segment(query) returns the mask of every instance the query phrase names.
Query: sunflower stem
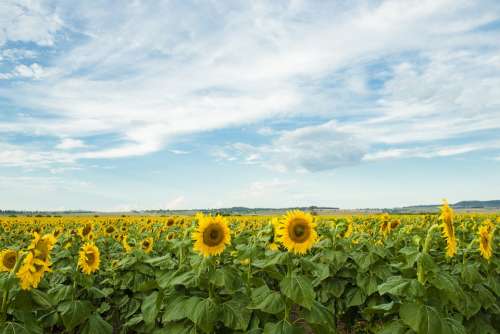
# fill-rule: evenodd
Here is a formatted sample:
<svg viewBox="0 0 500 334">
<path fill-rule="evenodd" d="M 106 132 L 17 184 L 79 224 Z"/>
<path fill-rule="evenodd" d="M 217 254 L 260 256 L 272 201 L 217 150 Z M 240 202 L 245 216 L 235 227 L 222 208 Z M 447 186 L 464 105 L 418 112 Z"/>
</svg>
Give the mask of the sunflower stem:
<svg viewBox="0 0 500 334">
<path fill-rule="evenodd" d="M 2 298 L 2 302 L 0 308 L 0 322 L 4 322 L 6 319 L 6 315 L 8 307 L 9 301 L 9 297 L 11 286 L 11 284 L 7 283 L 7 288 L 4 292 Z M 10 272 L 8 278 L 7 282 L 9 282 L 14 279 L 15 276 L 20 267 L 23 260 L 24 260 L 25 254 L 21 255 L 23 256 L 18 256 L 18 258 L 14 267 Z"/>
</svg>

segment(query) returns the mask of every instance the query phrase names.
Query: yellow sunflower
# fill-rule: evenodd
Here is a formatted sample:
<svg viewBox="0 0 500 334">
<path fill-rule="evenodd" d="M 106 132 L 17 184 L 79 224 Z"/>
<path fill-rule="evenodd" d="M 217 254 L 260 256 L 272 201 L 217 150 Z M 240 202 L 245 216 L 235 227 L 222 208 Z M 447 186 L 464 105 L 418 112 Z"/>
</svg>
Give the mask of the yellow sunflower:
<svg viewBox="0 0 500 334">
<path fill-rule="evenodd" d="M 32 288 L 37 288 L 42 278 L 44 273 L 49 270 L 44 262 L 34 256 L 34 252 L 29 251 L 23 261 L 22 265 L 18 271 L 16 275 L 20 281 L 20 285 L 21 289 L 25 290 L 29 290 Z"/>
<path fill-rule="evenodd" d="M 198 223 L 198 229 L 194 232 L 192 237 L 195 242 L 194 245 L 194 250 L 206 257 L 213 255 L 218 255 L 222 253 L 227 245 L 231 244 L 231 238 L 230 231 L 226 219 L 219 215 L 214 217 L 209 216 L 205 216 L 201 215 L 197 215 Z"/>
<path fill-rule="evenodd" d="M 141 247 L 144 252 L 148 254 L 152 251 L 153 247 L 153 238 L 151 237 L 147 237 L 149 238 L 145 238 L 141 243 Z"/>
<path fill-rule="evenodd" d="M 484 258 L 489 261 L 493 255 L 493 251 L 492 247 L 493 241 L 494 229 L 492 229 L 486 224 L 484 224 L 484 225 L 480 227 L 478 234 L 479 240 L 479 246 L 480 252 L 483 257 Z"/>
<path fill-rule="evenodd" d="M 447 242 L 446 251 L 446 255 L 449 257 L 453 257 L 457 252 L 457 243 L 455 235 L 454 227 L 453 222 L 453 210 L 448 204 L 447 200 L 444 200 L 441 209 L 441 213 L 440 218 L 442 221 L 443 236 L 444 236 Z"/>
<path fill-rule="evenodd" d="M 12 270 L 14 268 L 17 261 L 18 255 L 17 251 L 10 249 L 6 249 L 0 252 L 0 271 L 3 272 L 8 272 Z"/>
<path fill-rule="evenodd" d="M 123 237 L 123 238 L 121 242 L 124 249 L 126 253 L 130 253 L 132 251 L 132 247 L 129 245 L 128 240 L 128 236 L 126 235 L 124 236 Z"/>
<path fill-rule="evenodd" d="M 78 265 L 84 274 L 89 274 L 93 273 L 99 269 L 100 261 L 100 253 L 98 248 L 92 243 L 87 243 L 81 247 L 79 254 Z"/>
<path fill-rule="evenodd" d="M 304 254 L 314 245 L 318 237 L 316 230 L 315 231 L 316 225 L 313 221 L 313 218 L 311 214 L 296 210 L 288 212 L 281 221 L 277 231 L 277 239 L 286 247 L 288 251 L 299 254 Z"/>
<path fill-rule="evenodd" d="M 92 234 L 93 229 L 93 225 L 90 223 L 88 223 L 84 225 L 86 226 L 81 227 L 78 231 L 78 233 L 82 239 L 86 239 L 90 234 Z"/>
</svg>

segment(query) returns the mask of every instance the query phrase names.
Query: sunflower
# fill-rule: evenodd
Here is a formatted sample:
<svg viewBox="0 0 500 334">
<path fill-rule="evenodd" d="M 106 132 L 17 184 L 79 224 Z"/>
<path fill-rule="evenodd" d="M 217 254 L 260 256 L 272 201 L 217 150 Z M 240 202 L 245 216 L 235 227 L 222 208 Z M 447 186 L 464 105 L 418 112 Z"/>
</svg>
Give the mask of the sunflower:
<svg viewBox="0 0 500 334">
<path fill-rule="evenodd" d="M 32 288 L 37 288 L 45 272 L 50 270 L 46 265 L 46 263 L 35 257 L 33 251 L 29 251 L 23 261 L 22 265 L 15 276 L 19 277 L 21 289 L 25 290 L 29 290 Z"/>
<path fill-rule="evenodd" d="M 483 257 L 484 258 L 489 261 L 493 255 L 492 244 L 493 239 L 494 231 L 488 224 L 485 224 L 479 228 L 478 236 L 479 238 L 479 246 L 480 252 Z"/>
<path fill-rule="evenodd" d="M 90 274 L 98 270 L 100 263 L 100 253 L 98 248 L 92 243 L 89 242 L 81 247 L 79 254 L 78 266 L 81 268 L 82 272 L 86 274 Z"/>
<path fill-rule="evenodd" d="M 170 240 L 168 241 L 175 239 L 176 235 L 174 232 L 170 232 L 167 236 L 167 240 Z"/>
<path fill-rule="evenodd" d="M 18 255 L 17 251 L 11 249 L 7 249 L 0 252 L 0 271 L 3 272 L 8 272 L 10 271 L 14 268 L 17 261 Z"/>
<path fill-rule="evenodd" d="M 56 242 L 56 238 L 52 234 L 48 234 L 41 236 L 36 232 L 34 232 L 34 238 L 28 248 L 28 251 L 32 252 L 34 257 L 38 260 L 40 260 L 36 262 L 42 262 L 45 268 L 45 271 L 50 271 L 50 264 L 51 266 L 50 258 L 50 254 Z"/>
<path fill-rule="evenodd" d="M 153 238 L 151 237 L 147 237 L 149 238 L 145 238 L 141 243 L 141 247 L 144 252 L 148 254 L 152 251 L 153 247 Z"/>
<path fill-rule="evenodd" d="M 88 223 L 84 225 L 86 226 L 81 227 L 78 231 L 78 233 L 82 239 L 85 239 L 92 233 L 93 229 L 93 225 L 90 223 Z"/>
<path fill-rule="evenodd" d="M 128 244 L 128 236 L 126 235 L 124 235 L 122 240 L 121 243 L 126 253 L 130 253 L 132 251 L 132 247 Z"/>
<path fill-rule="evenodd" d="M 175 222 L 174 218 L 170 217 L 169 219 L 168 217 L 167 224 L 165 224 L 169 227 L 173 226 L 175 223 Z"/>
<path fill-rule="evenodd" d="M 316 225 L 313 221 L 313 218 L 311 214 L 296 210 L 288 212 L 281 221 L 277 231 L 277 239 L 286 247 L 288 251 L 295 253 L 302 254 L 306 253 L 315 243 L 318 237 L 315 229 Z"/>
<path fill-rule="evenodd" d="M 198 226 L 192 237 L 195 242 L 194 246 L 194 250 L 206 257 L 213 255 L 218 255 L 222 253 L 227 245 L 231 244 L 231 238 L 230 231 L 226 219 L 219 215 L 214 217 L 209 216 L 197 215 L 198 221 Z"/>
<path fill-rule="evenodd" d="M 350 238 L 353 234 L 353 223 L 352 219 L 349 219 L 349 223 L 347 229 L 344 234 L 344 238 Z"/>
<path fill-rule="evenodd" d="M 457 243 L 454 230 L 453 219 L 453 211 L 451 207 L 449 207 L 448 203 L 445 199 L 441 208 L 441 213 L 440 218 L 442 221 L 443 236 L 444 236 L 447 242 L 446 250 L 446 255 L 449 257 L 453 257 L 457 252 Z"/>
<path fill-rule="evenodd" d="M 106 227 L 104 231 L 105 235 L 109 237 L 112 237 L 113 235 L 116 231 L 115 227 L 111 225 L 110 225 Z"/>
</svg>

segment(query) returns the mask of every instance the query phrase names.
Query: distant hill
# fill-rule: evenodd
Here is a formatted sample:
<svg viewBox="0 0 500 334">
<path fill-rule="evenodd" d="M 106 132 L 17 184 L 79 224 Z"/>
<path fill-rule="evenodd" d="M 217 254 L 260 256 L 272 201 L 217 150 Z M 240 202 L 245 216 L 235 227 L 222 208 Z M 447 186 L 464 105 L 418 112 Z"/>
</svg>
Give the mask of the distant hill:
<svg viewBox="0 0 500 334">
<path fill-rule="evenodd" d="M 492 200 L 488 201 L 464 201 L 458 202 L 454 204 L 453 205 L 454 208 L 500 208 L 500 200 Z"/>
<path fill-rule="evenodd" d="M 461 201 L 450 205 L 454 210 L 466 211 L 470 210 L 473 211 L 500 211 L 500 200 L 496 200 L 482 201 L 473 200 L 471 201 Z M 441 204 L 432 204 L 428 205 L 420 205 L 410 206 L 399 208 L 388 209 L 389 212 L 396 213 L 407 213 L 438 212 Z"/>
<path fill-rule="evenodd" d="M 383 212 L 408 214 L 419 213 L 437 213 L 441 204 L 430 204 L 428 205 L 418 205 L 395 208 L 372 208 L 349 210 L 344 210 L 337 207 L 304 206 L 300 207 L 276 208 L 259 208 L 237 207 L 210 209 L 163 210 L 165 209 L 149 210 L 143 210 L 124 212 L 105 212 L 78 210 L 64 211 L 26 211 L 0 210 L 0 216 L 18 216 L 22 215 L 35 216 L 78 215 L 163 215 L 193 215 L 198 212 L 202 212 L 208 214 L 235 215 L 271 215 L 282 214 L 287 211 L 298 209 L 296 210 L 308 211 L 314 214 L 324 215 L 335 214 L 340 212 L 347 213 L 361 212 L 368 213 L 378 213 Z M 500 211 L 500 200 L 478 201 L 474 199 L 469 201 L 461 201 L 451 205 L 455 210 L 464 211 Z"/>
</svg>

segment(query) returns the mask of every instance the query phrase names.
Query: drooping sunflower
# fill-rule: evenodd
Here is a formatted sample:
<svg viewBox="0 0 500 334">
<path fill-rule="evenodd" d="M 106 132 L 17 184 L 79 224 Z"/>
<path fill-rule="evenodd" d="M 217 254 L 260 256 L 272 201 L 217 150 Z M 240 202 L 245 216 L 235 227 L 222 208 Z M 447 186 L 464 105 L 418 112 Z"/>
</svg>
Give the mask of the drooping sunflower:
<svg viewBox="0 0 500 334">
<path fill-rule="evenodd" d="M 100 261 L 100 253 L 98 247 L 89 242 L 84 245 L 80 248 L 79 256 L 78 265 L 83 273 L 88 274 L 93 273 L 99 269 Z"/>
<path fill-rule="evenodd" d="M 141 247 L 144 252 L 148 254 L 152 251 L 153 247 L 153 239 L 152 237 L 148 237 L 141 241 Z"/>
<path fill-rule="evenodd" d="M 353 223 L 352 219 L 349 219 L 349 223 L 347 229 L 344 234 L 343 237 L 346 238 L 350 238 L 353 234 L 354 229 L 353 228 Z"/>
<path fill-rule="evenodd" d="M 128 240 L 128 236 L 126 235 L 124 235 L 122 240 L 121 242 L 122 246 L 124 249 L 126 253 L 130 253 L 132 251 L 132 247 L 129 245 Z"/>
<path fill-rule="evenodd" d="M 443 235 L 445 238 L 447 243 L 446 250 L 446 255 L 449 257 L 453 257 L 457 252 L 457 244 L 453 222 L 453 210 L 445 199 L 441 208 L 441 213 L 440 218 L 442 221 L 442 227 Z"/>
<path fill-rule="evenodd" d="M 45 272 L 50 270 L 46 265 L 46 263 L 35 257 L 33 251 L 29 251 L 24 259 L 22 264 L 20 268 L 16 274 L 20 281 L 20 285 L 21 289 L 25 290 L 29 290 L 32 288 L 37 288 Z"/>
<path fill-rule="evenodd" d="M 224 251 L 225 247 L 231 243 L 231 238 L 230 231 L 226 219 L 219 215 L 214 217 L 210 216 L 197 215 L 198 223 L 198 229 L 193 233 L 192 238 L 195 241 L 194 246 L 194 250 L 206 257 L 213 255 L 219 255 Z"/>
<path fill-rule="evenodd" d="M 277 231 L 277 239 L 286 247 L 288 251 L 299 254 L 304 254 L 316 243 L 318 236 L 315 229 L 316 225 L 313 221 L 312 215 L 298 210 L 288 211 L 281 221 Z"/>
<path fill-rule="evenodd" d="M 12 270 L 14 268 L 17 261 L 18 255 L 17 251 L 10 249 L 6 249 L 0 252 L 0 271 L 3 272 L 8 272 Z"/>
<path fill-rule="evenodd" d="M 483 257 L 484 258 L 489 261 L 493 255 L 493 251 L 492 247 L 493 241 L 494 229 L 490 228 L 489 224 L 484 224 L 484 225 L 480 227 L 478 232 L 479 244 L 479 248 L 480 252 Z"/>
</svg>

